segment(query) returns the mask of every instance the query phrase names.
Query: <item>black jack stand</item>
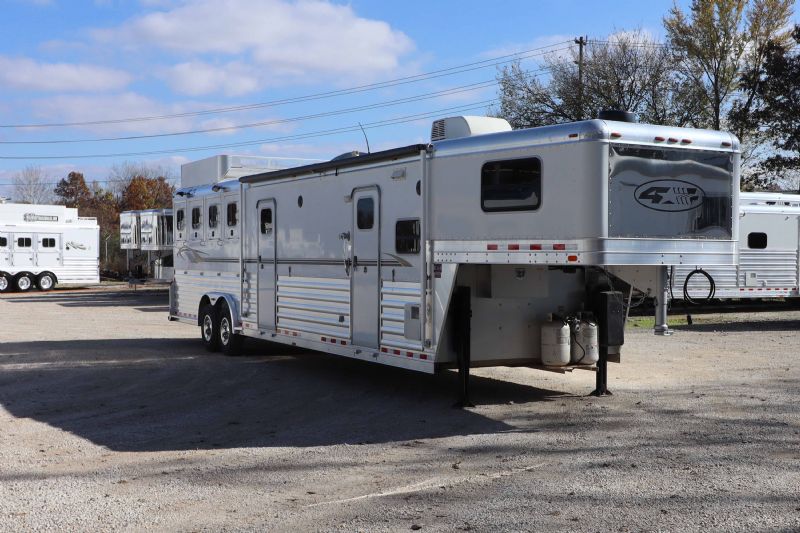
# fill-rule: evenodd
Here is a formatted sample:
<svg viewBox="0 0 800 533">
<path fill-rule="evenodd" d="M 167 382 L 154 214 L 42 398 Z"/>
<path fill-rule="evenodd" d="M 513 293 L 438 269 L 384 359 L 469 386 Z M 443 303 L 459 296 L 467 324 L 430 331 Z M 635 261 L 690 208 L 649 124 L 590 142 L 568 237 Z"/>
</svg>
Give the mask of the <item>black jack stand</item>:
<svg viewBox="0 0 800 533">
<path fill-rule="evenodd" d="M 608 354 L 608 347 L 604 346 L 599 346 L 599 357 L 597 365 L 596 378 L 596 389 L 589 395 L 598 397 L 603 396 L 609 396 L 613 394 L 608 389 L 607 376 Z"/>
<path fill-rule="evenodd" d="M 459 399 L 453 407 L 457 408 L 474 407 L 469 398 L 469 376 L 471 361 L 470 345 L 471 335 L 471 319 L 472 315 L 470 302 L 471 292 L 469 287 L 457 287 L 455 292 L 456 324 L 455 347 L 456 345 L 459 379 Z"/>
</svg>

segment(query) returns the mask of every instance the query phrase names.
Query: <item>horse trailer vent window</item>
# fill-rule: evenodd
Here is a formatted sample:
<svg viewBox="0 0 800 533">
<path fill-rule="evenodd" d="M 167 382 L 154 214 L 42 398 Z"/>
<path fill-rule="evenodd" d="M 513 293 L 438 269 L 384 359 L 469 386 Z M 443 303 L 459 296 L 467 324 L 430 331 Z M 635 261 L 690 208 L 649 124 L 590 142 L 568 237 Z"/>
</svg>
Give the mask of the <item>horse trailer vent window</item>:
<svg viewBox="0 0 800 533">
<path fill-rule="evenodd" d="M 53 248 L 56 246 L 56 242 L 55 238 L 43 238 L 42 241 L 42 246 L 45 248 Z"/>
<path fill-rule="evenodd" d="M 227 203 L 227 226 L 230 227 L 236 226 L 238 222 L 237 203 Z"/>
<path fill-rule="evenodd" d="M 8 243 L 7 238 L 5 237 L 0 237 L 0 247 L 7 247 Z"/>
<path fill-rule="evenodd" d="M 273 221 L 272 214 L 272 209 L 268 208 L 263 208 L 265 209 L 261 209 L 260 216 L 260 223 L 261 233 L 267 235 L 272 234 L 272 225 Z"/>
<path fill-rule="evenodd" d="M 184 210 L 180 209 L 179 211 L 178 209 L 176 216 L 177 230 L 183 230 L 185 226 L 184 214 Z"/>
<path fill-rule="evenodd" d="M 395 239 L 397 253 L 406 254 L 418 254 L 420 250 L 420 223 L 419 219 L 414 219 L 410 220 L 398 220 L 396 224 Z"/>
<path fill-rule="evenodd" d="M 748 248 L 753 249 L 765 249 L 767 246 L 767 234 L 762 232 L 753 232 L 748 234 Z"/>
<path fill-rule="evenodd" d="M 488 162 L 483 165 L 481 172 L 481 208 L 486 212 L 525 211 L 537 210 L 541 204 L 541 161 L 537 158 L 520 159 Z"/>
<path fill-rule="evenodd" d="M 218 205 L 209 205 L 208 220 L 209 228 L 216 228 L 218 225 Z"/>
<path fill-rule="evenodd" d="M 28 248 L 32 246 L 32 243 L 31 238 L 23 238 L 21 237 L 17 239 L 17 247 L 20 248 Z"/>
<path fill-rule="evenodd" d="M 201 226 L 201 211 L 199 207 L 194 207 L 196 208 L 192 208 L 191 219 L 192 229 L 199 229 Z"/>
<path fill-rule="evenodd" d="M 374 199 L 367 197 L 365 198 L 360 198 L 357 203 L 357 227 L 361 230 L 368 230 L 373 228 L 374 224 Z"/>
</svg>

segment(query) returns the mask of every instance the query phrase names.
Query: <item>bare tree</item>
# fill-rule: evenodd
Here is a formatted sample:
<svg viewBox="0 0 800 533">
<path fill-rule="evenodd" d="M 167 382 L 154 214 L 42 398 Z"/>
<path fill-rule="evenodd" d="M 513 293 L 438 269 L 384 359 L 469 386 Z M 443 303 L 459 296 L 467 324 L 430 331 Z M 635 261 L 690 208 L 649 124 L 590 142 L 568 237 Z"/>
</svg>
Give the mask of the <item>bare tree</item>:
<svg viewBox="0 0 800 533">
<path fill-rule="evenodd" d="M 590 40 L 584 50 L 582 77 L 578 67 L 579 56 L 577 49 L 567 56 L 550 56 L 544 61 L 551 78 L 543 82 L 536 73 L 526 72 L 518 62 L 503 69 L 498 77 L 500 88 L 500 103 L 493 113 L 508 120 L 515 127 L 528 127 L 573 121 L 594 116 L 602 109 L 621 109 L 635 112 L 643 122 L 682 126 L 695 124 L 699 111 L 699 97 L 691 88 L 681 84 L 668 49 L 640 30 L 614 33 L 606 40 Z M 583 91 L 577 91 L 582 83 Z"/>
<path fill-rule="evenodd" d="M 35 166 L 28 166 L 14 175 L 13 179 L 14 193 L 14 200 L 20 203 L 35 204 L 48 204 L 54 201 L 53 187 L 49 177 L 41 167 Z"/>
<path fill-rule="evenodd" d="M 111 167 L 109 188 L 117 199 L 120 200 L 135 178 L 145 178 L 149 180 L 154 180 L 158 178 L 163 178 L 170 182 L 174 176 L 173 170 L 165 166 L 136 162 L 126 161 Z"/>
</svg>

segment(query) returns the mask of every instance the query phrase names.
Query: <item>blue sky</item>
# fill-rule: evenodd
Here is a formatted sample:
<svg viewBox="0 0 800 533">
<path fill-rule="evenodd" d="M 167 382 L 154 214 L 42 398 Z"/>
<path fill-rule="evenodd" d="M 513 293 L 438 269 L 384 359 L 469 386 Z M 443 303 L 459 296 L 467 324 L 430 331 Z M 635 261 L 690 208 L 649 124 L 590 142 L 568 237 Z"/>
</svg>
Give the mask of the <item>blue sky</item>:
<svg viewBox="0 0 800 533">
<path fill-rule="evenodd" d="M 494 66 L 351 94 L 221 113 L 207 111 L 294 98 L 411 76 L 542 47 L 559 48 L 576 36 L 604 37 L 616 31 L 640 28 L 659 38 L 662 34 L 661 20 L 672 0 L 539 2 L 511 0 L 492 2 L 409 0 L 401 2 L 358 0 L 349 2 L 268 0 L 95 0 L 0 0 L 0 116 L 0 125 L 84 123 L 80 125 L 36 128 L 0 127 L 0 169 L 0 195 L 10 195 L 12 175 L 27 165 L 42 166 L 55 182 L 72 170 L 83 171 L 90 180 L 106 180 L 111 167 L 126 162 L 144 162 L 178 171 L 180 163 L 220 153 L 323 159 L 366 146 L 359 130 L 306 138 L 299 136 L 365 124 L 373 151 L 427 140 L 431 118 L 412 119 L 414 115 L 484 114 L 497 89 L 489 84 L 497 74 Z M 370 127 L 370 123 L 399 118 L 405 122 L 383 127 Z M 177 114 L 185 115 L 162 120 L 126 120 Z M 182 150 L 247 142 L 240 147 Z M 91 140 L 149 135 L 161 137 L 98 141 Z M 182 135 L 176 133 L 211 129 L 216 131 Z M 297 118 L 341 111 L 334 115 L 301 119 Z M 244 124 L 261 125 L 231 130 L 223 129 Z M 382 106 L 348 112 L 354 107 Z M 71 141 L 58 143 L 33 143 L 29 141 Z M 525 61 L 534 69 L 536 57 Z"/>
</svg>

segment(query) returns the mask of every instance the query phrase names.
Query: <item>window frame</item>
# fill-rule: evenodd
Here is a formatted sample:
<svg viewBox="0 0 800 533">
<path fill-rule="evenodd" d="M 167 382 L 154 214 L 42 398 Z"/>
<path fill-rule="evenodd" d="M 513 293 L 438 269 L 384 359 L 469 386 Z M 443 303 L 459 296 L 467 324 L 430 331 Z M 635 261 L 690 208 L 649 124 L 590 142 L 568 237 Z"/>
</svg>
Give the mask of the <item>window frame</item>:
<svg viewBox="0 0 800 533">
<path fill-rule="evenodd" d="M 362 196 L 357 200 L 356 207 L 356 228 L 361 231 L 370 231 L 374 229 L 375 225 L 375 199 L 371 196 Z M 369 202 L 371 206 L 371 213 L 369 226 L 362 226 L 361 223 L 362 222 L 360 206 L 362 202 Z"/>
<path fill-rule="evenodd" d="M 395 252 L 399 254 L 412 255 L 419 255 L 421 250 L 421 223 L 420 218 L 405 218 L 401 219 L 398 219 L 395 224 Z M 416 224 L 416 232 L 411 236 L 415 241 L 415 250 L 411 251 L 405 250 L 401 250 L 398 245 L 400 241 L 398 238 L 398 227 L 403 223 L 407 223 L 411 222 Z"/>
<path fill-rule="evenodd" d="M 259 212 L 259 231 L 261 235 L 272 235 L 273 231 L 274 221 L 274 216 L 272 207 L 262 207 Z M 265 212 L 269 213 L 269 220 L 265 222 L 264 219 L 264 214 Z"/>
<path fill-rule="evenodd" d="M 52 237 L 43 237 L 42 240 L 42 248 L 56 248 L 56 239 Z M 48 241 L 52 241 L 52 245 L 47 245 Z"/>
<path fill-rule="evenodd" d="M 185 212 L 184 208 L 179 208 L 175 213 L 175 221 L 176 227 L 175 225 L 177 231 L 183 231 L 185 228 Z"/>
<path fill-rule="evenodd" d="M 542 205 L 542 192 L 543 186 L 542 182 L 543 170 L 543 162 L 541 157 L 537 156 L 524 157 L 508 159 L 499 159 L 487 160 L 481 165 L 480 180 L 480 203 L 482 211 L 486 213 L 501 213 L 538 211 Z M 487 165 L 507 163 L 520 161 L 536 161 L 538 165 L 538 184 L 534 191 L 538 196 L 536 206 L 519 205 L 511 207 L 486 207 L 485 202 L 486 201 L 485 194 L 484 175 Z"/>
<path fill-rule="evenodd" d="M 191 208 L 191 230 L 198 230 L 202 229 L 202 208 L 199 206 L 195 206 Z M 195 213 L 197 213 L 197 220 L 195 223 Z"/>
<path fill-rule="evenodd" d="M 16 245 L 15 248 L 32 248 L 32 238 L 28 237 L 17 237 L 16 241 Z M 22 241 L 22 244 L 20 244 L 20 241 Z"/>
<path fill-rule="evenodd" d="M 208 227 L 211 229 L 216 229 L 219 225 L 219 204 L 215 204 L 208 205 Z M 213 216 L 211 215 L 213 210 Z"/>
<path fill-rule="evenodd" d="M 7 248 L 8 246 L 8 238 L 4 236 L 0 236 L 0 248 Z"/>
<path fill-rule="evenodd" d="M 768 234 L 765 232 L 753 231 L 755 232 L 749 232 L 747 238 L 747 245 L 748 249 L 757 250 L 762 250 L 768 248 Z M 759 240 L 763 235 L 763 246 L 755 246 L 752 244 L 760 244 L 760 240 L 754 243 L 752 239 L 755 235 Z"/>
<path fill-rule="evenodd" d="M 238 226 L 238 219 L 239 221 L 238 212 L 238 202 L 234 201 L 235 202 L 228 202 L 226 205 L 226 224 L 228 228 L 230 228 Z M 231 223 L 231 206 L 233 206 L 233 223 Z"/>
</svg>

